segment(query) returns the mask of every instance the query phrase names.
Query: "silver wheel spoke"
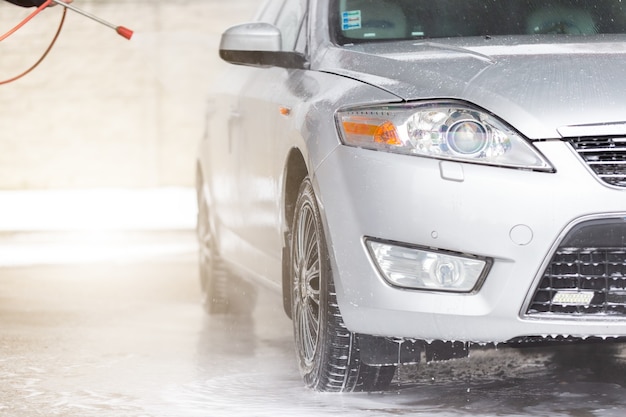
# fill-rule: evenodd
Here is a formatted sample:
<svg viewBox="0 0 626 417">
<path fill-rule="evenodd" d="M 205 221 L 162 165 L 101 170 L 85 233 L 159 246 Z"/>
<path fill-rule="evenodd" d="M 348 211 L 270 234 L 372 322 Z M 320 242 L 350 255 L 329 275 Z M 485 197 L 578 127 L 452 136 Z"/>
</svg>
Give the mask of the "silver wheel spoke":
<svg viewBox="0 0 626 417">
<path fill-rule="evenodd" d="M 309 365 L 313 362 L 318 346 L 320 326 L 320 281 L 319 246 L 315 213 L 312 207 L 308 204 L 304 204 L 298 214 L 295 230 L 293 262 L 294 280 L 294 320 L 296 324 L 296 334 L 305 363 Z"/>
</svg>

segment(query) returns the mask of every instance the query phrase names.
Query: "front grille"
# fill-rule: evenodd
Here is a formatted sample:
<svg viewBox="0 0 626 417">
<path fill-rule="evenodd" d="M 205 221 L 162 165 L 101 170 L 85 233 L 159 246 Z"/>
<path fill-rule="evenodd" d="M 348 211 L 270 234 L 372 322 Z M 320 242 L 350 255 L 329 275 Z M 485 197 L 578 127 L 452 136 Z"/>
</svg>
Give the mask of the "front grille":
<svg viewBox="0 0 626 417">
<path fill-rule="evenodd" d="M 527 316 L 549 316 L 553 315 L 580 316 L 626 316 L 626 220 L 621 219 L 597 220 L 583 223 L 574 228 L 565 238 L 552 257 L 541 278 L 526 312 Z"/>
<path fill-rule="evenodd" d="M 570 143 L 577 152 L 600 179 L 609 184 L 615 186 L 626 187 L 626 137 L 607 137 L 603 138 L 578 138 L 569 140 Z"/>
</svg>

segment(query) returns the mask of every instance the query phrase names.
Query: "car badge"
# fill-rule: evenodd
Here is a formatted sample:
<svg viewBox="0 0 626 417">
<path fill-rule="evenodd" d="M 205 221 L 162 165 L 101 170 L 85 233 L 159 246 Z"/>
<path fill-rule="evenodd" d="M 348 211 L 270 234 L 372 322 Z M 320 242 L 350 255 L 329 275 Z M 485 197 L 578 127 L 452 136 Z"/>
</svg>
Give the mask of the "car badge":
<svg viewBox="0 0 626 417">
<path fill-rule="evenodd" d="M 552 300 L 552 304 L 571 306 L 589 306 L 595 294 L 593 291 L 558 291 L 554 296 Z"/>
</svg>

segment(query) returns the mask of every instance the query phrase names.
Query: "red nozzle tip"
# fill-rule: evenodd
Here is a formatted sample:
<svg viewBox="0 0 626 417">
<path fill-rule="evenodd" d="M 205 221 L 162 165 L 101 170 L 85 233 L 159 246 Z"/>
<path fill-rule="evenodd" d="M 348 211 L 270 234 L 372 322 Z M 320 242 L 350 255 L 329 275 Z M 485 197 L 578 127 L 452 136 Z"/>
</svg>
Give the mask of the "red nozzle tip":
<svg viewBox="0 0 626 417">
<path fill-rule="evenodd" d="M 133 35 L 134 32 L 131 30 L 127 28 L 122 26 L 118 26 L 116 29 L 116 32 L 123 37 L 129 40 L 130 40 Z"/>
</svg>

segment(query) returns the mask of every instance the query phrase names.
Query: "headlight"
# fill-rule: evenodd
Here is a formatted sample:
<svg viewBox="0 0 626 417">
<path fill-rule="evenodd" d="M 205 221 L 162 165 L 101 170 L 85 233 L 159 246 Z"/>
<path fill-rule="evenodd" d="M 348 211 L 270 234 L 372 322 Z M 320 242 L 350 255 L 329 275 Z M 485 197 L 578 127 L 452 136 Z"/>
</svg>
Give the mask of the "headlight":
<svg viewBox="0 0 626 417">
<path fill-rule="evenodd" d="M 492 261 L 474 256 L 451 253 L 430 249 L 407 246 L 402 244 L 367 239 L 366 244 L 371 257 L 384 279 L 393 286 L 404 288 L 448 292 L 458 292 L 467 293 L 477 291 L 490 268 Z"/>
<path fill-rule="evenodd" d="M 345 144 L 370 149 L 437 158 L 544 171 L 552 171 L 552 167 L 542 155 L 523 137 L 503 122 L 486 112 L 462 103 L 437 101 L 416 104 L 364 107 L 339 111 L 336 116 L 342 139 Z"/>
</svg>

